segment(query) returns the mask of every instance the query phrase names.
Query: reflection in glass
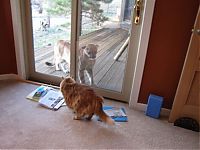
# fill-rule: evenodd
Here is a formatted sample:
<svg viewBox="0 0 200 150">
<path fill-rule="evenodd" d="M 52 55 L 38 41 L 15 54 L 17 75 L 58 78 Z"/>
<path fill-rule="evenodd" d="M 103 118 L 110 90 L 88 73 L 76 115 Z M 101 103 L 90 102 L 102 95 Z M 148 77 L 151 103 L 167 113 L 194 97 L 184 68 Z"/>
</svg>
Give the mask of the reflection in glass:
<svg viewBox="0 0 200 150">
<path fill-rule="evenodd" d="M 78 70 L 77 71 L 79 82 L 88 84 L 97 87 L 114 91 L 121 92 L 123 84 L 125 67 L 126 67 L 127 53 L 127 47 L 129 38 L 129 34 L 131 25 L 131 13 L 133 6 L 134 0 L 100 0 L 96 1 L 88 0 L 81 0 L 80 21 L 79 26 L 79 48 L 77 49 L 79 54 Z"/>
</svg>

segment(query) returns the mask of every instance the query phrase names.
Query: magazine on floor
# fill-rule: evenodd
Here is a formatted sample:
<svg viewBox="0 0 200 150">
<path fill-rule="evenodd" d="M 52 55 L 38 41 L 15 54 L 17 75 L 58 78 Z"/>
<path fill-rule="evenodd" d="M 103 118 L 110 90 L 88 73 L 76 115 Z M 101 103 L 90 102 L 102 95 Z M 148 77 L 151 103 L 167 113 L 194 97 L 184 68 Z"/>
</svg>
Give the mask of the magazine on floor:
<svg viewBox="0 0 200 150">
<path fill-rule="evenodd" d="M 128 120 L 128 118 L 126 114 L 125 108 L 121 107 L 107 106 L 103 106 L 103 109 L 105 113 L 109 116 L 116 122 L 127 122 Z"/>
<path fill-rule="evenodd" d="M 27 96 L 27 99 L 34 100 L 32 101 L 37 101 L 40 105 L 53 110 L 57 110 L 63 105 L 64 101 L 64 99 L 62 93 L 61 94 L 60 90 L 47 86 L 41 85 L 41 86 L 37 88 Z"/>
</svg>

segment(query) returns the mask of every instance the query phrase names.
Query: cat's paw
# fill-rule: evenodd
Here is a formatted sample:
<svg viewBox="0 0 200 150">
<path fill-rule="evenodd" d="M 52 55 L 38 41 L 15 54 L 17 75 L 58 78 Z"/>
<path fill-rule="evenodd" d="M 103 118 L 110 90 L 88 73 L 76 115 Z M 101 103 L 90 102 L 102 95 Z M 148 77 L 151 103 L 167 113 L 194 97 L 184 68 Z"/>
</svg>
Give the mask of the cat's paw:
<svg viewBox="0 0 200 150">
<path fill-rule="evenodd" d="M 94 114 L 88 116 L 87 115 L 86 120 L 90 121 Z"/>
<path fill-rule="evenodd" d="M 73 120 L 80 120 L 81 118 L 76 115 L 73 117 Z"/>
<path fill-rule="evenodd" d="M 69 74 L 71 72 L 69 70 L 65 70 L 64 72 L 65 74 Z"/>
<path fill-rule="evenodd" d="M 61 69 L 59 68 L 54 69 L 57 71 L 61 71 Z"/>
</svg>

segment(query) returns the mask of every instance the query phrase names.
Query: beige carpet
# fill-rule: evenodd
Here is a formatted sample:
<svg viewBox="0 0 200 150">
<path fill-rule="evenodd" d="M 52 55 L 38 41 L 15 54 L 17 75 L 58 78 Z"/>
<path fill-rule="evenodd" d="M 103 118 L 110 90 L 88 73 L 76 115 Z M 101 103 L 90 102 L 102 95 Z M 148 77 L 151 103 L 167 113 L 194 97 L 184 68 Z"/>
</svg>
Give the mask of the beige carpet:
<svg viewBox="0 0 200 150">
<path fill-rule="evenodd" d="M 129 121 L 126 123 L 118 123 L 113 127 L 108 126 L 101 122 L 97 121 L 95 116 L 92 121 L 78 121 L 72 120 L 72 113 L 65 107 L 63 107 L 57 111 L 49 110 L 40 106 L 35 102 L 26 99 L 25 96 L 38 86 L 22 82 L 17 82 L 13 80 L 0 80 L 0 149 L 22 149 L 20 148 L 29 149 L 27 148 L 36 149 L 58 149 L 56 148 L 64 149 L 68 148 L 85 149 L 130 149 L 199 149 L 199 133 L 173 126 L 173 124 L 168 123 L 166 119 L 155 119 L 145 116 L 143 112 L 136 111 L 128 108 L 127 104 L 106 100 L 105 105 L 124 106 L 127 112 Z"/>
</svg>

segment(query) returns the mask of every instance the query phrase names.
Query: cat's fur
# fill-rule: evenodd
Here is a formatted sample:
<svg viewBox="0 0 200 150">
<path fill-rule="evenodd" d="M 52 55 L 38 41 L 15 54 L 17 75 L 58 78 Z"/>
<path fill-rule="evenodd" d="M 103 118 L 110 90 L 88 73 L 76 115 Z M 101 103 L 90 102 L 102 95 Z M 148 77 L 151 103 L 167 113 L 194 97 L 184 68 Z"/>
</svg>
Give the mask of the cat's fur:
<svg viewBox="0 0 200 150">
<path fill-rule="evenodd" d="M 93 85 L 94 84 L 93 73 L 93 69 L 96 61 L 96 57 L 98 46 L 99 45 L 91 44 L 87 44 L 86 46 L 82 47 L 81 47 L 80 51 L 79 60 L 78 75 L 80 83 L 85 84 L 85 79 L 84 72 L 85 70 L 87 74 L 89 79 L 90 85 Z"/>
<path fill-rule="evenodd" d="M 54 47 L 54 56 L 53 63 L 47 62 L 45 62 L 46 65 L 51 66 L 55 66 L 56 70 L 61 70 L 66 73 L 69 73 L 70 69 L 70 43 L 68 41 L 64 40 L 58 40 Z M 68 66 L 68 67 L 65 66 L 69 65 Z"/>
<path fill-rule="evenodd" d="M 90 87 L 89 86 L 74 82 L 76 81 L 70 77 L 67 77 L 62 80 L 60 84 L 60 89 L 64 97 L 67 106 L 73 110 L 75 114 L 74 119 L 82 119 L 86 118 L 86 119 L 90 120 L 94 114 L 98 116 L 104 122 L 108 124 L 113 125 L 114 123 L 114 121 L 104 112 L 102 108 L 103 98 L 95 93 L 95 91 Z"/>
</svg>

